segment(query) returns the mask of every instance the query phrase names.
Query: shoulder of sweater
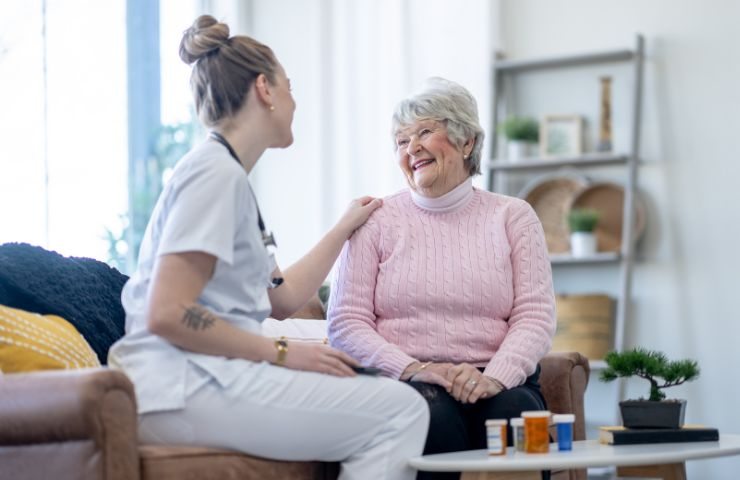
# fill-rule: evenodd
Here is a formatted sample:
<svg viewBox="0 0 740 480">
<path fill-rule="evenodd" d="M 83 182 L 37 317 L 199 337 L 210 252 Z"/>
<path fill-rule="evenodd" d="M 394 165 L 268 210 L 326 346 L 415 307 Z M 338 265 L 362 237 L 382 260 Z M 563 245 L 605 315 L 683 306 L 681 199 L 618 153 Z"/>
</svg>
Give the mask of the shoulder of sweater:
<svg viewBox="0 0 740 480">
<path fill-rule="evenodd" d="M 515 197 L 476 188 L 476 192 L 479 196 L 481 205 L 485 208 L 489 208 L 495 205 L 496 206 L 501 207 L 514 214 L 514 213 L 526 211 L 531 209 L 529 203 L 522 199 Z"/>
<path fill-rule="evenodd" d="M 409 191 L 405 189 L 382 198 L 383 204 L 371 214 L 371 219 L 381 219 L 398 212 L 400 210 L 408 209 L 412 203 Z"/>
<path fill-rule="evenodd" d="M 476 190 L 480 197 L 481 206 L 485 209 L 494 207 L 502 209 L 504 214 L 503 216 L 508 223 L 521 225 L 534 223 L 539 221 L 537 216 L 532 207 L 526 200 L 520 198 L 479 189 Z"/>
</svg>

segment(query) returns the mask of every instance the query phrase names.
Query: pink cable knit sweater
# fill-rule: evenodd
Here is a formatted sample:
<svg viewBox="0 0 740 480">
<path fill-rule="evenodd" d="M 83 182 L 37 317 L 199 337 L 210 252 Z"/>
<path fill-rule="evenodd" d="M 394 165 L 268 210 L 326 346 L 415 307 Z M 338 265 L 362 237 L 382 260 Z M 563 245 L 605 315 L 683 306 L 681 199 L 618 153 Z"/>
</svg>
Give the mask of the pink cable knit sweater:
<svg viewBox="0 0 740 480">
<path fill-rule="evenodd" d="M 428 199 L 403 191 L 384 199 L 383 204 L 344 246 L 334 280 L 328 313 L 330 342 L 359 360 L 362 364 L 377 367 L 396 379 L 414 361 L 466 363 L 485 368 L 484 374 L 496 379 L 509 389 L 520 384 L 534 372 L 538 361 L 549 351 L 556 326 L 551 270 L 542 227 L 532 208 L 523 200 L 474 189 L 470 179 L 440 199 Z"/>
</svg>

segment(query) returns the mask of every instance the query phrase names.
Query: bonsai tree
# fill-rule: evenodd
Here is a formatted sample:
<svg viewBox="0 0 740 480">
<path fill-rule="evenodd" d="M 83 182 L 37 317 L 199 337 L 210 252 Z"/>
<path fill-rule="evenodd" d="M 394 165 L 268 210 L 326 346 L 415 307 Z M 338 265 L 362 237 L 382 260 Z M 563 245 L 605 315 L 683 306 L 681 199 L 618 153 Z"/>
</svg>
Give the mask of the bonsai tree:
<svg viewBox="0 0 740 480">
<path fill-rule="evenodd" d="M 501 123 L 502 132 L 508 140 L 534 143 L 538 141 L 539 137 L 539 125 L 535 119 L 528 117 L 511 116 Z"/>
<path fill-rule="evenodd" d="M 623 352 L 609 352 L 605 358 L 607 368 L 602 370 L 600 378 L 602 381 L 609 382 L 621 377 L 629 377 L 636 376 L 650 381 L 650 401 L 662 401 L 666 396 L 663 389 L 681 384 L 698 378 L 700 370 L 696 361 L 686 359 L 677 361 L 669 361 L 663 353 L 639 348 Z"/>
<path fill-rule="evenodd" d="M 600 213 L 596 210 L 592 209 L 573 209 L 568 212 L 567 221 L 571 232 L 592 232 L 596 226 L 600 217 Z"/>
</svg>

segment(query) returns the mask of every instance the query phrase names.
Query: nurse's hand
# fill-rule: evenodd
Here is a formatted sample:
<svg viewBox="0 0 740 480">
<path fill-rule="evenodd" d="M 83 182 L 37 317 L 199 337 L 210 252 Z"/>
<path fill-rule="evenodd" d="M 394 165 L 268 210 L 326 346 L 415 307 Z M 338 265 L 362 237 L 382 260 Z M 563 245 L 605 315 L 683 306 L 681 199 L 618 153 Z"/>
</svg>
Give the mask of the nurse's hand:
<svg viewBox="0 0 740 480">
<path fill-rule="evenodd" d="M 357 375 L 350 366 L 359 366 L 359 363 L 351 357 L 343 352 L 324 344 L 299 342 L 289 342 L 284 364 L 285 367 L 297 370 L 311 371 L 343 377 L 351 377 Z"/>
<path fill-rule="evenodd" d="M 341 229 L 348 237 L 369 218 L 370 214 L 383 204 L 381 199 L 369 196 L 365 196 L 354 200 L 350 203 L 347 209 L 337 224 L 337 227 Z"/>
</svg>

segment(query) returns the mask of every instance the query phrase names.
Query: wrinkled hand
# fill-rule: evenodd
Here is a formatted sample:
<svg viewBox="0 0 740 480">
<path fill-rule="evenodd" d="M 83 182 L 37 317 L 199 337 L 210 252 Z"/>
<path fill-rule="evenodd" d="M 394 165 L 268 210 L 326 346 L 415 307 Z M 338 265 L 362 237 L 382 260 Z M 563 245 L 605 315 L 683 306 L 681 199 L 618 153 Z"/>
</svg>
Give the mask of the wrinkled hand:
<svg viewBox="0 0 740 480">
<path fill-rule="evenodd" d="M 288 351 L 284 363 L 285 367 L 297 370 L 302 370 L 318 372 L 343 377 L 351 377 L 357 375 L 349 366 L 359 366 L 358 362 L 348 355 L 343 352 L 324 344 L 297 342 L 291 342 L 288 347 Z"/>
<path fill-rule="evenodd" d="M 409 381 L 420 382 L 439 385 L 449 391 L 451 384 L 447 379 L 447 371 L 454 365 L 450 363 L 431 363 L 426 368 L 410 377 Z"/>
<path fill-rule="evenodd" d="M 338 222 L 337 226 L 345 231 L 348 237 L 369 218 L 370 214 L 383 204 L 381 199 L 369 196 L 365 196 L 352 201 L 343 215 Z"/>
<path fill-rule="evenodd" d="M 503 387 L 499 382 L 494 379 L 481 374 L 477 368 L 469 364 L 464 363 L 455 365 L 448 370 L 447 375 L 447 379 L 451 386 L 448 391 L 454 398 L 462 403 L 474 403 L 483 398 L 491 398 L 502 391 Z"/>
</svg>

